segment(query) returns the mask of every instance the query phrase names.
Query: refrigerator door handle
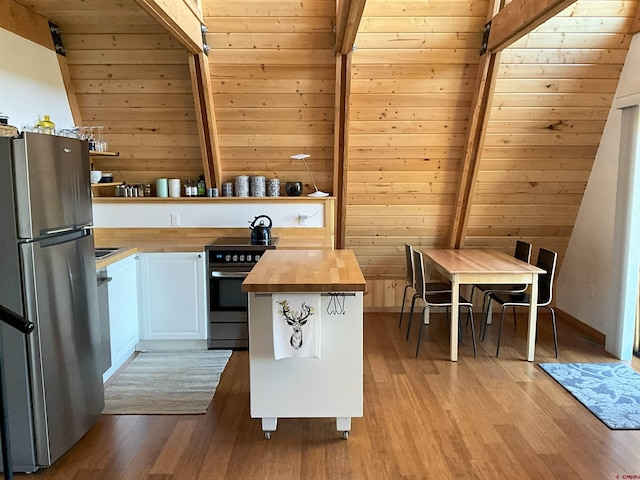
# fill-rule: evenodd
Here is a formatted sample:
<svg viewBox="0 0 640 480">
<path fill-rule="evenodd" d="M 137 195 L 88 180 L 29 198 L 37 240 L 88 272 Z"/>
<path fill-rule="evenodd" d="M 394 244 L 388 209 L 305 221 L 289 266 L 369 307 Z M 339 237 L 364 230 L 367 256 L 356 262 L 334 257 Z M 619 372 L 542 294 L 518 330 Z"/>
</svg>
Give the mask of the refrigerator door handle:
<svg viewBox="0 0 640 480">
<path fill-rule="evenodd" d="M 63 233 L 67 233 L 72 231 L 75 230 L 74 227 L 65 227 L 61 228 L 55 228 L 40 232 L 42 236 L 51 235 L 55 235 Z"/>
</svg>

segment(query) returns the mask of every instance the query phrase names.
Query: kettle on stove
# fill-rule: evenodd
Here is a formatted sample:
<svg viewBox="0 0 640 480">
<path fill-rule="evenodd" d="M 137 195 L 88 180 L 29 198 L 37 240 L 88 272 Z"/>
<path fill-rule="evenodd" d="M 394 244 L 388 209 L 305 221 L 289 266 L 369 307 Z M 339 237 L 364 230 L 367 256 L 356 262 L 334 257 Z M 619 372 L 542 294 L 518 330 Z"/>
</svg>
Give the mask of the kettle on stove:
<svg viewBox="0 0 640 480">
<path fill-rule="evenodd" d="M 255 217 L 249 228 L 251 229 L 251 244 L 258 245 L 269 245 L 271 240 L 271 233 L 272 221 L 269 216 L 264 215 L 260 215 Z M 262 218 L 267 219 L 269 223 L 265 226 L 264 220 L 260 220 L 260 222 L 256 225 L 257 221 Z"/>
</svg>

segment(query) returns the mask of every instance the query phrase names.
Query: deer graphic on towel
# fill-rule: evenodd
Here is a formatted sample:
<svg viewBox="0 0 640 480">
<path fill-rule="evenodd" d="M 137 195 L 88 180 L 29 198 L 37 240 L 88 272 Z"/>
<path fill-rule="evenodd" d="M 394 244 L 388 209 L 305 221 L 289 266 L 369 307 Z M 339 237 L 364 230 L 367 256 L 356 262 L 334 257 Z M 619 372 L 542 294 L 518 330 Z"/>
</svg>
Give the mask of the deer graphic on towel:
<svg viewBox="0 0 640 480">
<path fill-rule="evenodd" d="M 291 310 L 287 300 L 282 301 L 277 303 L 282 306 L 282 310 L 279 312 L 283 315 L 288 325 L 292 327 L 292 334 L 289 341 L 290 345 L 296 350 L 300 349 L 303 344 L 303 332 L 302 328 L 307 322 L 309 316 L 314 315 L 314 308 L 303 302 L 301 311 Z"/>
</svg>

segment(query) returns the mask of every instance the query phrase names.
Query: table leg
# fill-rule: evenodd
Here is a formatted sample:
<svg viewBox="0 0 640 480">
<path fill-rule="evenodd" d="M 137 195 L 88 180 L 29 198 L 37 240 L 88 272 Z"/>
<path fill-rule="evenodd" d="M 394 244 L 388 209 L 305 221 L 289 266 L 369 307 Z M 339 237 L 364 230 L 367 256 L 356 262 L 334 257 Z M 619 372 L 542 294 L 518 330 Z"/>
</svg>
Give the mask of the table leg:
<svg viewBox="0 0 640 480">
<path fill-rule="evenodd" d="M 451 321 L 450 330 L 451 334 L 450 343 L 451 361 L 458 361 L 458 346 L 459 324 L 459 281 L 456 275 L 454 275 L 452 281 L 452 292 Z"/>
<path fill-rule="evenodd" d="M 530 305 L 528 326 L 527 347 L 527 361 L 534 362 L 536 337 L 537 319 L 537 309 L 538 287 L 538 275 L 534 274 L 532 279 L 531 290 L 531 301 Z"/>
</svg>

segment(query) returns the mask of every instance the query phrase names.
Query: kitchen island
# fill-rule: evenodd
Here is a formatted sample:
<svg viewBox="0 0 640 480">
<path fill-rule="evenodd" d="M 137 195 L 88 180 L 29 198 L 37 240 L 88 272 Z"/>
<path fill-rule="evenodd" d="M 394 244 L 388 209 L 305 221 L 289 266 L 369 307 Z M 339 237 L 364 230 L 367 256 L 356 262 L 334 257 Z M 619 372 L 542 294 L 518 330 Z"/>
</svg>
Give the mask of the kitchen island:
<svg viewBox="0 0 640 480">
<path fill-rule="evenodd" d="M 366 283 L 353 252 L 349 250 L 272 250 L 266 252 L 243 282 L 243 290 L 249 294 L 250 409 L 252 418 L 261 418 L 266 439 L 276 430 L 278 418 L 290 418 L 335 417 L 337 429 L 347 438 L 351 428 L 351 418 L 363 416 L 363 354 L 362 329 L 363 307 L 362 298 Z"/>
</svg>

